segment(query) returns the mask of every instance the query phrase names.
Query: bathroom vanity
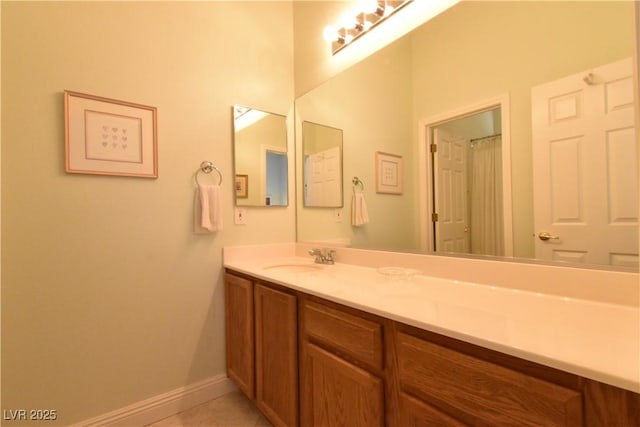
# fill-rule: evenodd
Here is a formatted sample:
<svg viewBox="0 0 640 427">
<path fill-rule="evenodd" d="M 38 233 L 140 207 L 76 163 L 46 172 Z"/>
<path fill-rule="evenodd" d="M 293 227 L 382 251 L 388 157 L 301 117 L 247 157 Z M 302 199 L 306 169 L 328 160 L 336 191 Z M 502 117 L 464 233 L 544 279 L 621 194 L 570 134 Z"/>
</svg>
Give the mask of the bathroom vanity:
<svg viewBox="0 0 640 427">
<path fill-rule="evenodd" d="M 638 307 L 588 301 L 510 288 L 420 275 L 413 278 L 388 277 L 369 266 L 340 264 L 324 266 L 291 252 L 252 248 L 225 248 L 225 282 L 227 369 L 229 376 L 275 426 L 410 426 L 459 425 L 640 426 L 640 392 L 638 349 Z M 607 316 L 611 333 L 597 331 L 601 316 Z M 350 257 L 348 250 L 337 254 Z M 577 320 L 584 328 L 575 328 Z"/>
</svg>

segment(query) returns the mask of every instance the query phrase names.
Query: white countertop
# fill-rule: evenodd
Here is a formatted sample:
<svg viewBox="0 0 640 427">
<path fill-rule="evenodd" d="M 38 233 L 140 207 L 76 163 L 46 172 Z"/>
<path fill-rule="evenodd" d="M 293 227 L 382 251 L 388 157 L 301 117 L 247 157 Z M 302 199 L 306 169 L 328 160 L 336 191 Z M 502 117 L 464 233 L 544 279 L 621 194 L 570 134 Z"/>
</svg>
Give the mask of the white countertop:
<svg viewBox="0 0 640 427">
<path fill-rule="evenodd" d="M 224 248 L 224 266 L 233 270 L 417 327 L 629 390 L 640 393 L 640 311 L 637 304 L 626 305 L 544 293 L 516 287 L 512 288 L 417 274 L 409 280 L 393 280 L 379 273 L 376 268 L 338 262 L 315 269 L 294 269 L 264 268 L 279 263 L 312 263 L 312 258 L 297 256 L 291 245 L 271 246 L 264 250 L 259 247 L 240 247 Z"/>
</svg>

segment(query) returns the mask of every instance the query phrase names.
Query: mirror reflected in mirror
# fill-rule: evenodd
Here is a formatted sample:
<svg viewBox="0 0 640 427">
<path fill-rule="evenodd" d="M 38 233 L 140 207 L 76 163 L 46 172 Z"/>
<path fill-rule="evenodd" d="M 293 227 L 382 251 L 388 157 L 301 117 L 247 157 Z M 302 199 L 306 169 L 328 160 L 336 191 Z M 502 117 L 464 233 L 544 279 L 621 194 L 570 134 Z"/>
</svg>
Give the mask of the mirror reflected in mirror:
<svg viewBox="0 0 640 427">
<path fill-rule="evenodd" d="M 305 207 L 343 207 L 342 159 L 343 131 L 339 129 L 307 121 L 303 121 L 302 125 L 303 169 L 303 195 Z"/>
<path fill-rule="evenodd" d="M 239 105 L 233 105 L 233 133 L 235 182 L 234 183 L 236 206 L 288 206 L 288 173 L 286 116 L 267 112 Z"/>
<path fill-rule="evenodd" d="M 370 222 L 362 227 L 352 227 L 348 221 L 338 221 L 335 212 L 315 212 L 298 205 L 298 241 L 334 241 L 357 248 L 410 252 L 436 252 L 464 256 L 477 253 L 600 268 L 637 269 L 638 263 L 638 211 L 637 148 L 631 59 L 634 45 L 633 2 L 464 2 L 459 3 L 401 38 L 295 100 L 296 126 L 308 119 L 340 127 L 348 137 L 343 146 L 343 188 L 351 188 L 350 177 L 357 176 L 364 182 Z M 457 178 L 467 206 L 448 208 L 467 213 L 455 233 L 468 234 L 467 243 L 446 236 L 438 209 L 458 196 L 446 189 L 456 180 L 451 177 L 446 185 L 428 144 L 445 133 L 465 139 L 467 172 Z M 404 194 L 391 196 L 374 192 L 376 151 L 394 153 L 404 158 Z M 502 110 L 483 134 L 464 135 L 457 129 L 447 129 L 444 123 L 486 108 L 487 100 L 499 99 Z M 490 196 L 468 194 L 479 181 L 470 174 L 472 144 L 479 149 L 494 138 L 490 166 L 475 169 L 488 177 L 485 189 L 503 189 Z M 474 219 L 470 212 L 475 198 L 496 214 Z M 620 126 L 584 128 L 583 123 L 604 123 L 613 121 Z M 583 115 L 594 108 L 605 112 L 602 118 L 594 118 Z M 484 247 L 474 251 L 474 242 Z M 480 231 L 486 238 L 472 236 Z M 295 163 L 302 169 L 301 157 Z"/>
</svg>

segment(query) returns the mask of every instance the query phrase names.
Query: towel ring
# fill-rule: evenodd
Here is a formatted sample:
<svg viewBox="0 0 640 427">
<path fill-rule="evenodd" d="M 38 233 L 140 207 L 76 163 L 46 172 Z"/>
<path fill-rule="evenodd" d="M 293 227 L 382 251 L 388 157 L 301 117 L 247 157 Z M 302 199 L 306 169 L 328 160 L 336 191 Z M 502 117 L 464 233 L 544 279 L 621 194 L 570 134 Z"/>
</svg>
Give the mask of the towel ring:
<svg viewBox="0 0 640 427">
<path fill-rule="evenodd" d="M 364 184 L 357 176 L 352 179 L 352 188 L 355 193 L 355 191 L 357 186 L 360 185 L 361 187 L 361 192 L 364 192 Z"/>
<path fill-rule="evenodd" d="M 197 185 L 200 185 L 198 179 L 198 174 L 201 172 L 205 172 L 203 173 L 209 174 L 214 170 L 216 171 L 219 177 L 219 185 L 223 184 L 222 183 L 222 175 L 219 169 L 213 165 L 213 163 L 209 161 L 203 161 L 200 165 L 199 169 L 196 171 L 195 176 L 195 180 Z"/>
</svg>

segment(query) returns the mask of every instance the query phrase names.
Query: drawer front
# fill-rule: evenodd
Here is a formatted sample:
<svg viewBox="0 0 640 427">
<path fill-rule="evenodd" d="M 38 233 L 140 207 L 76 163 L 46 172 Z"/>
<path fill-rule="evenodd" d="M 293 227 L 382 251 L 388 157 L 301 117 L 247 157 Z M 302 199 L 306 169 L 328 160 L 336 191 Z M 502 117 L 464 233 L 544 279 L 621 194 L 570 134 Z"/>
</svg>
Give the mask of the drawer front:
<svg viewBox="0 0 640 427">
<path fill-rule="evenodd" d="M 382 330 L 381 325 L 340 310 L 310 301 L 304 301 L 304 333 L 310 338 L 355 359 L 375 369 L 383 369 Z"/>
<path fill-rule="evenodd" d="M 499 426 L 513 425 L 582 426 L 582 401 L 580 393 L 468 355 L 446 348 L 404 333 L 398 333 L 397 338 L 399 377 L 402 389 L 450 413 L 455 413 L 456 417 L 473 424 L 479 420 L 489 425 Z"/>
</svg>

